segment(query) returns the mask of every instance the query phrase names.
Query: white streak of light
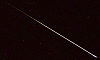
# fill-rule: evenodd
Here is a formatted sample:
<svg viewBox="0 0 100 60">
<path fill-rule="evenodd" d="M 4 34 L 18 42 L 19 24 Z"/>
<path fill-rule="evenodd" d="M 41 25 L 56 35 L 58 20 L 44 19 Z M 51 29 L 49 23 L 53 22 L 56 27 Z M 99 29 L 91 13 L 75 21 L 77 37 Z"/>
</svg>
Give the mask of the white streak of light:
<svg viewBox="0 0 100 60">
<path fill-rule="evenodd" d="M 22 11 L 12 5 L 8 3 L 7 4 L 9 5 L 21 12 L 32 19 L 40 24 L 50 30 L 63 38 L 73 44 L 81 49 L 94 57 L 97 58 L 97 56 L 88 51 L 75 43 L 67 38 L 60 34 L 54 30 L 50 28 L 44 24 L 34 18 Z"/>
</svg>

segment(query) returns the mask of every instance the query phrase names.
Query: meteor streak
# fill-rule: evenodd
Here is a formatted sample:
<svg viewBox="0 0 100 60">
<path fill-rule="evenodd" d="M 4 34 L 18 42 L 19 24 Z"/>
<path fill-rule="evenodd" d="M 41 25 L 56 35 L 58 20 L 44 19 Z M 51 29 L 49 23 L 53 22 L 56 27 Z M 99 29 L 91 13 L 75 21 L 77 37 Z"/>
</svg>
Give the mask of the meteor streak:
<svg viewBox="0 0 100 60">
<path fill-rule="evenodd" d="M 37 20 L 24 12 L 20 10 L 14 6 L 8 3 L 7 4 L 11 6 L 22 13 L 29 17 L 40 24 L 53 32 L 66 40 L 78 47 L 89 54 L 96 58 L 98 58 L 98 57 L 85 49 L 75 43 L 62 35 L 49 27 L 46 25 Z"/>
</svg>

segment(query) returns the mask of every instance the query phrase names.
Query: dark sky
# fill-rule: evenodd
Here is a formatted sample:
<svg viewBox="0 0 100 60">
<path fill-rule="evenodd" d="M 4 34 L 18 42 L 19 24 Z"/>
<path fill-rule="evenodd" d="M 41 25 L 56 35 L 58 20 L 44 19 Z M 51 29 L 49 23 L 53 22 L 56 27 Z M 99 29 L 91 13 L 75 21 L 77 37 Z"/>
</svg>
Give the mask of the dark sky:
<svg viewBox="0 0 100 60">
<path fill-rule="evenodd" d="M 0 32 L 1 36 L 0 41 L 0 59 L 3 60 L 91 60 L 96 59 L 90 55 L 74 45 L 64 39 L 46 28 L 33 20 L 27 16 L 18 11 L 9 5 L 6 4 L 6 1 L 3 0 L 4 1 L 0 1 Z M 48 0 L 15 0 L 9 0 L 11 1 L 7 1 L 9 3 L 28 14 L 34 18 L 48 26 L 53 29 L 59 33 L 63 35 L 72 41 L 81 46 L 95 55 L 100 56 L 100 33 L 100 1 L 93 1 L 85 0 L 87 1 L 69 0 L 70 1 L 62 0 L 59 1 L 55 0 L 56 1 Z"/>
</svg>

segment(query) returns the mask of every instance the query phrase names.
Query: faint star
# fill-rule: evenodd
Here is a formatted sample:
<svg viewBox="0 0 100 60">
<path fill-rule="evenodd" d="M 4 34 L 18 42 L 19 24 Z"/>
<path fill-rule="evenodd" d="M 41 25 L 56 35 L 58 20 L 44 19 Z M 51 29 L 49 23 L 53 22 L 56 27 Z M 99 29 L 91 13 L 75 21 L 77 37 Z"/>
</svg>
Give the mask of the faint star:
<svg viewBox="0 0 100 60">
<path fill-rule="evenodd" d="M 8 30 L 8 29 L 7 28 L 7 30 Z"/>
<path fill-rule="evenodd" d="M 30 4 L 32 4 L 31 2 Z"/>
<path fill-rule="evenodd" d="M 23 9 L 23 8 L 22 7 L 22 9 Z"/>
<path fill-rule="evenodd" d="M 34 3 L 34 2 L 33 1 L 33 3 Z"/>
<path fill-rule="evenodd" d="M 24 43 L 24 40 L 23 41 Z"/>
<path fill-rule="evenodd" d="M 6 54 L 5 53 L 5 55 L 6 55 Z"/>
<path fill-rule="evenodd" d="M 49 52 L 48 54 L 50 54 Z"/>
<path fill-rule="evenodd" d="M 90 16 L 86 17 L 89 18 L 89 17 Z"/>
</svg>

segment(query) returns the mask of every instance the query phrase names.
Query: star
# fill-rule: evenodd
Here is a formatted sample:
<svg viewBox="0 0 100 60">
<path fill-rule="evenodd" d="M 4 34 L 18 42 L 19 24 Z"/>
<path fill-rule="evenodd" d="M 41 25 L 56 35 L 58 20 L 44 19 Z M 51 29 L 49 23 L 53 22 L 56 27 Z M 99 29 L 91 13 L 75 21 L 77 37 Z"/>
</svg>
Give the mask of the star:
<svg viewBox="0 0 100 60">
<path fill-rule="evenodd" d="M 89 17 L 90 16 L 86 17 L 89 18 Z"/>
<path fill-rule="evenodd" d="M 40 44 L 41 44 L 41 43 L 40 42 Z"/>
<path fill-rule="evenodd" d="M 23 42 L 25 41 L 24 39 Z"/>
<path fill-rule="evenodd" d="M 5 55 L 6 55 L 6 54 L 5 53 Z"/>
</svg>

